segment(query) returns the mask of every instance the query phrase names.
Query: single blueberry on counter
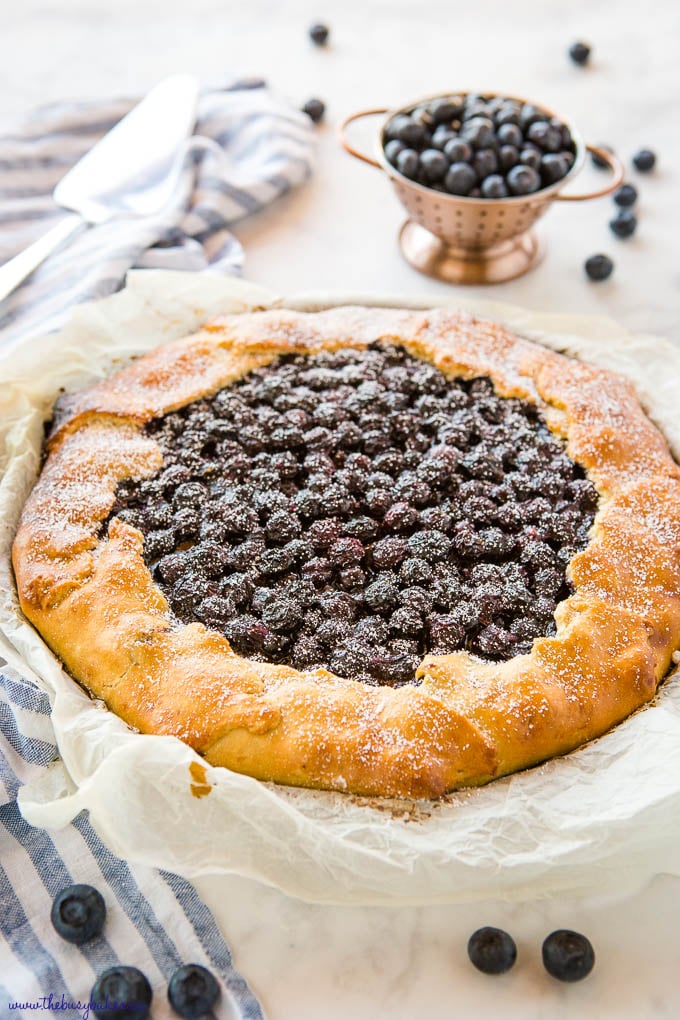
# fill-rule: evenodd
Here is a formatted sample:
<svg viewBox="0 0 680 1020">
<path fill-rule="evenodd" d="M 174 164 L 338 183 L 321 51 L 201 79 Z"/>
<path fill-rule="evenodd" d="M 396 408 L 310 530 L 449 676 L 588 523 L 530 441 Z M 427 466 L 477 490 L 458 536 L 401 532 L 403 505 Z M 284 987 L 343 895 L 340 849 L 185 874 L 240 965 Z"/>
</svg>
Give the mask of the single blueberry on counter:
<svg viewBox="0 0 680 1020">
<path fill-rule="evenodd" d="M 634 185 L 630 184 L 623 184 L 620 188 L 615 191 L 613 197 L 615 203 L 622 207 L 629 207 L 635 204 L 639 195 Z"/>
<path fill-rule="evenodd" d="M 149 1009 L 152 998 L 152 989 L 145 975 L 135 967 L 118 965 L 108 969 L 99 976 L 90 993 L 90 999 L 95 1005 L 93 1011 L 98 1020 L 128 1020 L 132 1015 L 137 1020 L 145 1020 L 149 1015 Z M 101 1008 L 97 1009 L 98 1004 Z"/>
<path fill-rule="evenodd" d="M 509 971 L 515 963 L 517 956 L 517 949 L 514 939 L 506 932 L 497 928 L 488 926 L 479 929 L 473 933 L 468 942 L 468 955 L 470 960 L 476 968 L 486 974 L 497 975 Z"/>
<path fill-rule="evenodd" d="M 580 66 L 587 64 L 589 60 L 591 52 L 591 47 L 587 44 L 581 41 L 577 41 L 570 46 L 569 51 L 569 56 L 574 63 Z"/>
<path fill-rule="evenodd" d="M 632 210 L 625 208 L 621 208 L 617 213 L 609 222 L 610 229 L 619 238 L 624 239 L 633 235 L 637 227 L 637 219 Z"/>
<path fill-rule="evenodd" d="M 219 998 L 220 991 L 218 983 L 212 973 L 202 966 L 197 964 L 187 964 L 178 968 L 171 977 L 168 988 L 168 999 L 174 1011 L 181 1017 L 191 1020 L 203 1016 L 211 1010 Z"/>
<path fill-rule="evenodd" d="M 319 123 L 323 119 L 325 112 L 325 104 L 319 98 L 312 98 L 307 101 L 302 108 L 302 112 L 306 113 L 315 124 Z"/>
<path fill-rule="evenodd" d="M 641 172 L 650 172 L 654 168 L 656 161 L 656 154 L 652 151 L 647 149 L 643 149 L 638 151 L 633 158 L 633 163 L 636 169 Z"/>
<path fill-rule="evenodd" d="M 567 982 L 575 982 L 583 979 L 592 971 L 595 961 L 594 951 L 592 945 L 585 935 L 569 930 L 556 930 L 545 938 L 542 948 L 542 957 L 544 965 L 549 974 L 559 980 Z"/>
<path fill-rule="evenodd" d="M 51 911 L 51 919 L 56 932 L 66 941 L 76 944 L 83 944 L 102 932 L 106 916 L 106 908 L 103 896 L 93 887 L 86 884 L 74 884 L 60 891 L 54 899 Z"/>
<path fill-rule="evenodd" d="M 611 274 L 614 267 L 614 263 L 607 255 L 601 254 L 597 254 L 588 258 L 585 263 L 585 270 L 588 277 L 594 281 L 601 281 L 607 279 Z"/>
<path fill-rule="evenodd" d="M 329 37 L 329 29 L 327 25 L 320 23 L 316 23 L 311 26 L 308 31 L 309 36 L 313 43 L 318 46 L 322 46 L 325 45 Z"/>
</svg>

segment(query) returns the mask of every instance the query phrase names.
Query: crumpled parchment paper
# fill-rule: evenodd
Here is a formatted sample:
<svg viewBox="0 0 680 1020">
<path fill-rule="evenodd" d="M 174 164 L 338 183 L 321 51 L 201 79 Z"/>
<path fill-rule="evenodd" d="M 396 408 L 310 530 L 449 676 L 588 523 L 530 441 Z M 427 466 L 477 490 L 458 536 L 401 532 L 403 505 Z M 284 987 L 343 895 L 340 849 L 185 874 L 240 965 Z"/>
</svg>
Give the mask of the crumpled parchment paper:
<svg viewBox="0 0 680 1020">
<path fill-rule="evenodd" d="M 561 892 L 626 894 L 659 872 L 680 873 L 680 683 L 677 674 L 667 679 L 655 701 L 603 737 L 566 756 L 479 789 L 454 794 L 437 803 L 368 800 L 346 795 L 278 787 L 208 765 L 178 739 L 137 734 L 74 683 L 18 610 L 9 557 L 19 513 L 38 471 L 42 424 L 60 387 L 76 389 L 106 374 L 133 355 L 191 330 L 210 315 L 278 305 L 309 310 L 344 303 L 427 306 L 453 304 L 505 323 L 516 332 L 593 363 L 619 370 L 634 380 L 642 401 L 680 459 L 680 352 L 659 338 L 629 336 L 609 320 L 541 314 L 487 302 L 322 294 L 281 299 L 244 282 L 209 275 L 145 271 L 133 273 L 123 293 L 78 309 L 68 327 L 0 357 L 0 463 L 5 473 L 0 486 L 0 653 L 50 693 L 56 737 L 70 781 L 65 785 L 62 770 L 48 771 L 41 783 L 21 789 L 20 808 L 31 825 L 60 828 L 85 807 L 103 840 L 121 857 L 173 870 L 189 878 L 202 874 L 232 872 L 258 879 L 309 901 L 343 904 L 404 904 L 511 897 L 524 898 Z"/>
</svg>

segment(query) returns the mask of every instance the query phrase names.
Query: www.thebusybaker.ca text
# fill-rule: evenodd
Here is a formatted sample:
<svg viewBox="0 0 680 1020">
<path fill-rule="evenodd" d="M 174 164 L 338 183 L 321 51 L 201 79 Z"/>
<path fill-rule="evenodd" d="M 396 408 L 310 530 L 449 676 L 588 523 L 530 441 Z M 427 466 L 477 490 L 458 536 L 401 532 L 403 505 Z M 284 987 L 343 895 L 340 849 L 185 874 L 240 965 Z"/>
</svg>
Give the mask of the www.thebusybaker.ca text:
<svg viewBox="0 0 680 1020">
<path fill-rule="evenodd" d="M 133 1014 L 137 1010 L 148 1009 L 148 1005 L 134 1000 L 119 1002 L 106 997 L 105 1001 L 89 1000 L 70 1000 L 62 993 L 61 997 L 56 997 L 53 992 L 48 995 L 42 996 L 31 1002 L 9 1001 L 8 1006 L 10 1010 L 24 1011 L 31 1010 L 44 1010 L 58 1012 L 75 1011 L 79 1013 L 83 1020 L 89 1020 L 91 1012 L 102 1012 L 106 1010 L 117 1010 Z"/>
</svg>

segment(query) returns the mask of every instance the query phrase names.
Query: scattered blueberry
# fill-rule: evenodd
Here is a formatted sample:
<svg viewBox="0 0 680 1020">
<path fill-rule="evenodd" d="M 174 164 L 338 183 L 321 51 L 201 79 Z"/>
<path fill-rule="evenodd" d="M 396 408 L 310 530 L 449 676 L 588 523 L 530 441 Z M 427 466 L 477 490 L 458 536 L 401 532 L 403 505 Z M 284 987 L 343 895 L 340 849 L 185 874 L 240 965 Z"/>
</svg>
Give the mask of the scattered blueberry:
<svg viewBox="0 0 680 1020">
<path fill-rule="evenodd" d="M 594 281 L 602 281 L 607 279 L 612 273 L 614 266 L 613 262 L 607 255 L 601 254 L 597 254 L 588 258 L 585 263 L 585 271 L 589 278 Z"/>
<path fill-rule="evenodd" d="M 83 944 L 102 932 L 106 915 L 106 908 L 103 896 L 93 887 L 86 884 L 74 884 L 60 891 L 54 899 L 51 911 L 52 924 L 59 935 L 67 941 L 76 944 Z"/>
<path fill-rule="evenodd" d="M 574 982 L 583 979 L 592 971 L 595 961 L 594 951 L 592 945 L 586 936 L 570 930 L 556 930 L 545 938 L 542 948 L 542 957 L 544 965 L 549 974 L 559 980 L 567 982 Z"/>
<path fill-rule="evenodd" d="M 492 927 L 483 927 L 474 932 L 468 942 L 468 955 L 474 966 L 485 974 L 496 975 L 509 971 L 515 963 L 517 956 L 516 944 L 512 937 L 506 932 L 500 929 Z"/>
<path fill-rule="evenodd" d="M 638 197 L 638 192 L 634 185 L 626 183 L 622 185 L 613 195 L 614 202 L 621 207 L 628 207 L 634 205 Z"/>
<path fill-rule="evenodd" d="M 218 983 L 212 973 L 202 966 L 197 964 L 185 964 L 177 969 L 171 977 L 168 988 L 168 999 L 174 1011 L 180 1016 L 189 1020 L 201 1017 L 212 1009 L 219 997 L 220 992 Z"/>
<path fill-rule="evenodd" d="M 307 101 L 302 108 L 302 112 L 306 113 L 315 124 L 320 123 L 324 116 L 325 112 L 325 106 L 324 102 L 316 98 L 312 98 Z"/>
<path fill-rule="evenodd" d="M 587 64 L 591 53 L 591 47 L 587 44 L 581 41 L 577 41 L 570 46 L 569 51 L 569 56 L 574 63 L 580 66 Z"/>
<path fill-rule="evenodd" d="M 321 23 L 315 23 L 309 29 L 309 37 L 315 45 L 320 46 L 325 45 L 329 37 L 329 27 Z"/>
<path fill-rule="evenodd" d="M 633 163 L 636 169 L 641 172 L 649 172 L 654 169 L 656 162 L 656 156 L 653 151 L 646 149 L 641 149 L 633 156 Z"/>
<path fill-rule="evenodd" d="M 131 1015 L 139 1020 L 146 1020 L 152 998 L 152 989 L 146 977 L 139 969 L 129 966 L 114 966 L 100 974 L 90 993 L 90 999 L 95 1005 L 92 1012 L 101 1020 L 128 1020 Z M 97 1005 L 102 1006 L 98 1010 Z"/>
<path fill-rule="evenodd" d="M 615 216 L 609 222 L 610 229 L 618 237 L 624 239 L 633 235 L 637 227 L 637 219 L 632 210 L 623 208 L 619 210 Z"/>
</svg>

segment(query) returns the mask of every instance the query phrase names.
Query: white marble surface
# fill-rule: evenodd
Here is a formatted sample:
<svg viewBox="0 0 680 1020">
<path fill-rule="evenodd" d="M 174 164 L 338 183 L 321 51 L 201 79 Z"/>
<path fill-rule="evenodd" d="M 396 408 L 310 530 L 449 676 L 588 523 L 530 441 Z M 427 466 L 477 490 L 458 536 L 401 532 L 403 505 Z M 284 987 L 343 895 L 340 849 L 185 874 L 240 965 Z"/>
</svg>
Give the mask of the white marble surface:
<svg viewBox="0 0 680 1020">
<path fill-rule="evenodd" d="M 394 242 L 404 214 L 382 176 L 341 153 L 332 130 L 340 117 L 358 107 L 399 104 L 424 94 L 465 87 L 522 93 L 562 110 L 592 142 L 612 142 L 627 159 L 641 145 L 657 149 L 660 167 L 651 177 L 634 176 L 641 189 L 639 235 L 627 242 L 616 241 L 606 227 L 613 207 L 609 199 L 552 209 L 541 225 L 549 255 L 535 273 L 482 294 L 534 307 L 611 314 L 632 330 L 667 334 L 680 343 L 680 246 L 678 242 L 680 135 L 677 131 L 679 7 L 675 0 L 599 0 L 558 4 L 552 0 L 480 0 L 466 5 L 448 0 L 343 0 L 246 0 L 4 0 L 0 68 L 0 127 L 7 127 L 32 105 L 70 96 L 140 94 L 166 73 L 190 69 L 211 84 L 236 74 L 264 75 L 296 104 L 315 94 L 328 102 L 328 122 L 319 132 L 319 169 L 312 183 L 236 229 L 247 250 L 247 274 L 255 281 L 282 291 L 326 289 L 439 294 L 444 286 L 417 274 L 403 262 Z M 480 1020 L 597 1020 L 670 1020 L 680 1015 L 677 924 L 680 883 L 663 876 L 626 902 L 608 905 L 561 900 L 511 905 L 496 903 L 389 910 L 309 906 L 236 877 L 201 880 L 197 886 L 217 913 L 239 965 L 261 998 L 270 1020 L 355 1020 L 474 1017 Z M 587 932 L 596 946 L 597 970 L 580 986 L 561 986 L 542 973 L 539 945 L 547 932 L 562 925 Z M 471 970 L 464 950 L 470 931 L 486 923 L 504 925 L 518 939 L 518 967 L 506 978 L 488 979 Z M 617 272 L 606 284 L 587 284 L 582 260 L 595 251 L 611 253 Z M 564 54 L 570 41 L 581 36 L 594 44 L 594 60 L 587 71 L 572 67 Z M 333 43 L 326 51 L 316 50 L 306 40 L 307 24 L 323 18 L 333 27 Z"/>
<path fill-rule="evenodd" d="M 358 108 L 401 104 L 419 96 L 453 88 L 504 90 L 546 102 L 576 123 L 588 142 L 611 142 L 627 160 L 642 145 L 659 151 L 658 171 L 651 176 L 636 175 L 641 190 L 639 232 L 629 241 L 617 241 L 606 227 L 613 207 L 610 198 L 553 208 L 539 226 L 548 243 L 548 256 L 536 271 L 520 280 L 492 288 L 492 296 L 541 309 L 557 308 L 614 315 L 631 329 L 680 336 L 680 248 L 678 237 L 680 134 L 677 130 L 679 6 L 675 0 L 619 0 L 572 0 L 568 5 L 551 0 L 480 0 L 467 4 L 438 0 L 105 0 L 4 0 L 0 71 L 0 128 L 32 105 L 67 96 L 141 93 L 166 73 L 190 69 L 210 84 L 235 74 L 264 75 L 296 104 L 316 94 L 328 101 L 328 122 L 320 132 L 319 172 L 308 186 L 236 228 L 248 251 L 246 272 L 253 280 L 287 292 L 303 287 L 439 293 L 446 287 L 419 275 L 401 260 L 395 239 L 404 214 L 383 175 L 340 152 L 333 130 L 339 118 Z M 616 259 L 616 272 L 605 284 L 588 284 L 581 269 L 585 257 L 602 250 Z M 575 68 L 565 56 L 569 42 L 581 36 L 594 44 L 591 68 Z M 306 26 L 321 18 L 333 25 L 333 45 L 320 51 L 307 42 Z"/>
</svg>

